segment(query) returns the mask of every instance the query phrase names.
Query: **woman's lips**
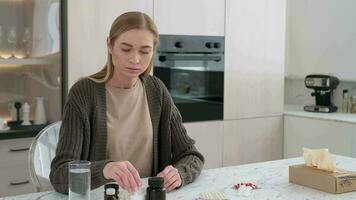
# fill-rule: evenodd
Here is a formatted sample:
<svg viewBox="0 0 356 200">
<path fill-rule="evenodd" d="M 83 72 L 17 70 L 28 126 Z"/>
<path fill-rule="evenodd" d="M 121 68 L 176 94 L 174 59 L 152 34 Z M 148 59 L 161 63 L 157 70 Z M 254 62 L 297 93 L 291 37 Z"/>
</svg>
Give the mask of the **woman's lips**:
<svg viewBox="0 0 356 200">
<path fill-rule="evenodd" d="M 128 70 L 135 71 L 139 71 L 141 69 L 139 68 L 127 68 Z"/>
</svg>

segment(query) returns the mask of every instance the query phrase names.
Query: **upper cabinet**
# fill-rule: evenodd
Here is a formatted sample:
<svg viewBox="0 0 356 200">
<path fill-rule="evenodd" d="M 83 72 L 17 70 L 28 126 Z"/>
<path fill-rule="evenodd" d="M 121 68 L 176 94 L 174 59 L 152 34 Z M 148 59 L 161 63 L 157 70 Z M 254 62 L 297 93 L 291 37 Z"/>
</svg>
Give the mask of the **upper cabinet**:
<svg viewBox="0 0 356 200">
<path fill-rule="evenodd" d="M 355 24 L 356 12 L 354 11 L 356 6 L 356 1 L 350 0 L 341 1 L 329 0 L 302 0 L 292 1 L 288 1 L 288 8 L 287 47 L 287 77 L 294 78 L 303 78 L 308 74 L 315 73 L 332 74 L 343 80 L 356 81 L 355 55 L 356 49 L 356 28 Z"/>
<path fill-rule="evenodd" d="M 224 36 L 225 6 L 225 0 L 193 0 L 195 1 L 187 0 L 154 0 L 154 19 L 157 25 L 160 34 L 185 35 L 207 35 Z"/>
<path fill-rule="evenodd" d="M 65 86 L 63 80 L 65 77 L 62 73 L 65 69 L 65 65 L 62 61 L 61 35 L 63 31 L 62 22 L 62 1 L 58 0 L 37 0 L 25 1 L 3 0 L 0 3 L 0 112 L 0 117 L 5 119 L 12 131 L 28 130 L 33 132 L 37 131 L 38 125 L 42 125 L 60 120 L 62 104 L 62 91 Z M 43 120 L 33 122 L 39 112 L 36 113 L 36 108 L 39 102 L 44 105 Z"/>
<path fill-rule="evenodd" d="M 265 0 L 227 0 L 226 13 L 225 60 L 225 79 L 224 102 L 224 119 L 239 119 L 283 115 L 284 85 L 285 25 L 286 0 L 277 0 L 273 1 Z"/>
<path fill-rule="evenodd" d="M 106 64 L 107 54 L 106 39 L 109 34 L 110 28 L 112 23 L 115 19 L 119 15 L 129 11 L 141 11 L 153 17 L 153 0 L 107 0 L 103 1 L 91 0 L 77 0 L 73 1 L 68 1 L 68 81 L 68 89 L 78 80 L 78 78 L 92 74 L 100 70 Z"/>
</svg>

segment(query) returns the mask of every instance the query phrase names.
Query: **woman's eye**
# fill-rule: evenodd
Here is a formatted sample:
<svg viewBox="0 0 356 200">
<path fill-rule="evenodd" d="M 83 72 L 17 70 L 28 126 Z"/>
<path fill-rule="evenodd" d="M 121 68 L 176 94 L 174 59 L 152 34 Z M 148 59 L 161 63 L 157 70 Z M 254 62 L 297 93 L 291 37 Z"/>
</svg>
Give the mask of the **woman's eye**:
<svg viewBox="0 0 356 200">
<path fill-rule="evenodd" d="M 139 51 L 143 54 L 149 54 L 151 52 L 145 51 Z"/>
<path fill-rule="evenodd" d="M 127 52 L 131 51 L 129 50 L 131 49 L 122 49 L 122 51 Z"/>
</svg>

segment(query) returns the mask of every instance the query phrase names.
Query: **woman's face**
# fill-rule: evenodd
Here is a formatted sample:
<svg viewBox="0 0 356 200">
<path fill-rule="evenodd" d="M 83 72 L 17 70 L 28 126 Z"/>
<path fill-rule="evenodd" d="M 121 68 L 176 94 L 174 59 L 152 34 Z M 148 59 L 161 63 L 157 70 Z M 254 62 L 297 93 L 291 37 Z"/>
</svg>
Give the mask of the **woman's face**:
<svg viewBox="0 0 356 200">
<path fill-rule="evenodd" d="M 112 61 L 114 65 L 114 77 L 121 77 L 125 79 L 132 79 L 136 78 L 144 72 L 148 67 L 151 61 L 153 54 L 154 36 L 150 31 L 142 29 L 133 29 L 123 33 L 114 42 L 108 40 L 108 49 L 112 56 Z"/>
</svg>

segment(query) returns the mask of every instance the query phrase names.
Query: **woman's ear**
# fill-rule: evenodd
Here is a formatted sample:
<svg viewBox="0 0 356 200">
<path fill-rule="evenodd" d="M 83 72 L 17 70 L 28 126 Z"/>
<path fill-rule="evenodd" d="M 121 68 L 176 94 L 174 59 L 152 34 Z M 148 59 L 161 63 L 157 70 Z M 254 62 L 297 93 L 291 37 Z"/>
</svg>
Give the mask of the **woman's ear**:
<svg viewBox="0 0 356 200">
<path fill-rule="evenodd" d="M 112 51 L 113 45 L 111 41 L 110 37 L 107 37 L 107 48 L 109 53 L 112 54 Z"/>
</svg>

